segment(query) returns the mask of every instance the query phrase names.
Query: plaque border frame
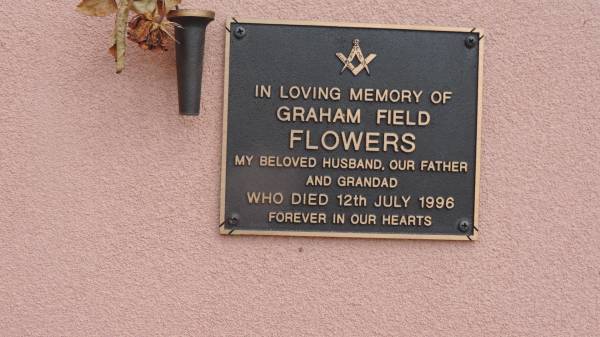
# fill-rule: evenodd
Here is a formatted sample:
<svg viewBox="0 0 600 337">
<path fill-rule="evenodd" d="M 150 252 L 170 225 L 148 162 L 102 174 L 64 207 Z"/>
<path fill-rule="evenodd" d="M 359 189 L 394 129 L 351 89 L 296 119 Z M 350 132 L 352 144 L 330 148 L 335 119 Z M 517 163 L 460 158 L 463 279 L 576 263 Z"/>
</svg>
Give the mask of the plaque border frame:
<svg viewBox="0 0 600 337">
<path fill-rule="evenodd" d="M 231 17 L 226 19 L 224 63 L 223 119 L 222 132 L 220 199 L 219 217 L 220 221 L 219 232 L 223 235 L 248 235 L 271 236 L 314 237 L 359 238 L 384 239 L 403 239 L 473 241 L 478 240 L 479 236 L 480 173 L 481 145 L 483 82 L 483 59 L 484 49 L 483 30 L 478 28 L 450 27 L 415 25 L 377 24 L 319 21 L 264 19 L 239 19 Z M 263 230 L 225 229 L 225 193 L 227 166 L 227 140 L 228 118 L 229 82 L 230 46 L 231 40 L 231 23 L 275 25 L 354 28 L 402 30 L 412 30 L 436 32 L 458 32 L 478 34 L 478 42 L 477 113 L 475 173 L 473 226 L 477 228 L 472 235 L 462 234 L 424 234 L 390 233 L 338 232 L 308 231 L 285 231 Z"/>
</svg>

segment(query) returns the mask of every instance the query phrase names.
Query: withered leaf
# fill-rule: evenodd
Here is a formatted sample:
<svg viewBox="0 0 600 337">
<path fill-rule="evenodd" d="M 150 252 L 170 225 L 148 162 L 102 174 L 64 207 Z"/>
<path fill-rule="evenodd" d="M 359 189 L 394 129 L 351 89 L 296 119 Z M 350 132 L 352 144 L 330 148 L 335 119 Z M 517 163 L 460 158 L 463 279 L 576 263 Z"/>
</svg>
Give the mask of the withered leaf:
<svg viewBox="0 0 600 337">
<path fill-rule="evenodd" d="M 162 1 L 167 13 L 171 10 L 173 10 L 175 6 L 179 5 L 181 2 L 181 0 L 162 0 Z"/>
<path fill-rule="evenodd" d="M 134 11 L 139 14 L 151 14 L 155 11 L 157 4 L 157 0 L 132 0 L 130 3 L 130 9 Z"/>
<path fill-rule="evenodd" d="M 165 17 L 168 13 L 170 11 L 176 8 L 174 7 L 181 3 L 181 0 L 158 0 L 158 5 L 157 3 L 158 9 L 158 15 L 161 17 Z"/>
<path fill-rule="evenodd" d="M 108 51 L 111 56 L 116 59 L 116 44 L 113 44 L 109 49 Z"/>
<path fill-rule="evenodd" d="M 105 16 L 113 13 L 117 11 L 117 5 L 115 0 L 82 0 L 77 6 L 77 10 L 82 13 L 87 15 L 94 16 Z"/>
</svg>

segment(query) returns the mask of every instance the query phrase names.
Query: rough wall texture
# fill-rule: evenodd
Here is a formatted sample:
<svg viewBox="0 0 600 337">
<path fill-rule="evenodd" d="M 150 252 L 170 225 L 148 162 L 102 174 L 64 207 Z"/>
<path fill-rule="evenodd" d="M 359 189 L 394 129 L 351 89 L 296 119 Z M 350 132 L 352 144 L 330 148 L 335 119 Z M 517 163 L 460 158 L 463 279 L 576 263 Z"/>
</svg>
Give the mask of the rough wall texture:
<svg viewBox="0 0 600 337">
<path fill-rule="evenodd" d="M 76 1 L 26 0 L 0 6 L 0 41 L 0 335 L 72 336 L 181 335 L 216 336 L 598 336 L 600 332 L 600 133 L 600 3 L 596 1 L 345 1 L 341 0 L 277 1 L 185 1 L 187 8 L 215 9 L 218 14 L 208 33 L 202 112 L 199 118 L 180 117 L 177 112 L 174 52 L 155 54 L 130 47 L 127 70 L 121 76 L 113 74 L 113 63 L 106 53 L 112 19 L 87 18 L 73 11 Z M 217 235 L 222 105 L 224 22 L 226 16 L 482 27 L 486 32 L 484 113 L 480 240 L 474 243 L 266 237 L 225 237 Z"/>
</svg>

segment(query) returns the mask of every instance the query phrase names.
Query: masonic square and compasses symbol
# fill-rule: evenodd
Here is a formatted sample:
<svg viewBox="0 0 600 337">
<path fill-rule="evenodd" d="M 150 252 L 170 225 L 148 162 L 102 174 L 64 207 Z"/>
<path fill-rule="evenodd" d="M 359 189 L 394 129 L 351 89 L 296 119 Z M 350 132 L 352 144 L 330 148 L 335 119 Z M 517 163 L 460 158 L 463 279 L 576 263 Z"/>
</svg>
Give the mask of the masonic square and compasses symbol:
<svg viewBox="0 0 600 337">
<path fill-rule="evenodd" d="M 354 38 L 353 42 L 353 46 L 350 53 L 347 57 L 343 54 L 339 52 L 335 54 L 343 64 L 343 67 L 340 73 L 343 73 L 347 68 L 351 71 L 354 76 L 357 76 L 364 68 L 370 76 L 370 71 L 368 65 L 377 55 L 372 53 L 365 58 L 359 45 L 359 40 Z M 353 65 L 354 58 L 358 59 L 359 63 L 357 66 Z"/>
</svg>

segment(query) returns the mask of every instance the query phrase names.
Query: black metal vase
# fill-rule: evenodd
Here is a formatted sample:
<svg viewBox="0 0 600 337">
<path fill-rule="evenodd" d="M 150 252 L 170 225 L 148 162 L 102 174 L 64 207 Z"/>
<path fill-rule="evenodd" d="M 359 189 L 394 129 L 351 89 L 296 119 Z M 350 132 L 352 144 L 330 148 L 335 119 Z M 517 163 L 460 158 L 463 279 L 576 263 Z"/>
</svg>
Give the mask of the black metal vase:
<svg viewBox="0 0 600 337">
<path fill-rule="evenodd" d="M 206 27 L 214 18 L 215 13 L 211 11 L 201 10 L 182 9 L 169 12 L 168 19 L 182 26 L 175 28 L 175 37 L 178 42 L 176 46 L 179 112 L 183 115 L 199 115 L 202 77 L 203 59 Z"/>
</svg>

